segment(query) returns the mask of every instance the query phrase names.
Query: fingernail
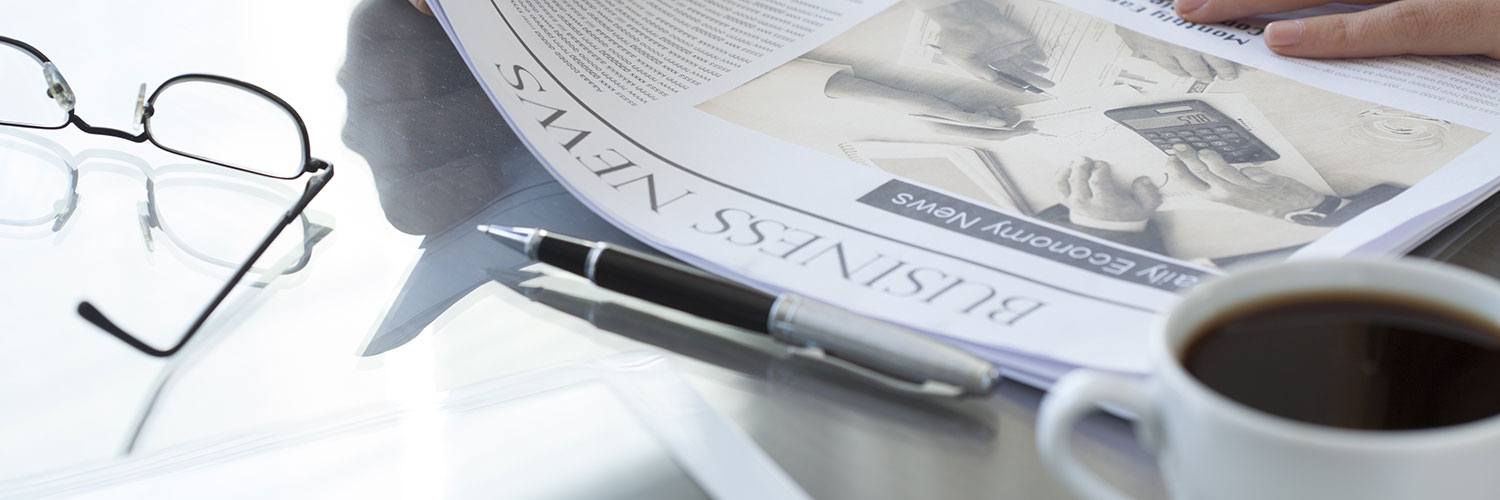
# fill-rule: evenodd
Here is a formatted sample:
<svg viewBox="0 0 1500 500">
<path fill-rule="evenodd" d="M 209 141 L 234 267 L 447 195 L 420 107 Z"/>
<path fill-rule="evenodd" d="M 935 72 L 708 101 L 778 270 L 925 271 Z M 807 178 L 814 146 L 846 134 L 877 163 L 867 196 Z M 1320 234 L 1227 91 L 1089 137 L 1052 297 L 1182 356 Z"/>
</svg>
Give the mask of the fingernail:
<svg viewBox="0 0 1500 500">
<path fill-rule="evenodd" d="M 1301 41 L 1305 28 L 1305 23 L 1301 20 L 1291 20 L 1289 21 L 1280 21 L 1274 22 L 1268 25 L 1265 38 L 1268 45 L 1272 47 L 1284 47 L 1294 45 Z"/>
<path fill-rule="evenodd" d="M 1208 2 L 1206 0 L 1178 0 L 1176 3 L 1176 9 L 1179 15 L 1184 15 L 1189 14 L 1199 9 Z"/>
</svg>

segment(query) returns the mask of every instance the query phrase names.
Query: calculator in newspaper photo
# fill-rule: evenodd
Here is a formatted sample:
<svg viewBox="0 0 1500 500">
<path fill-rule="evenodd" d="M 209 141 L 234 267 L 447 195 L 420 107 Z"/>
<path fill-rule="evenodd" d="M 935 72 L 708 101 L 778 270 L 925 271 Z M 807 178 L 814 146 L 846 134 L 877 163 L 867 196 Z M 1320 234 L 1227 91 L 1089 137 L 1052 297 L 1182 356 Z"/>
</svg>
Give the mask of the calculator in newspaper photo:
<svg viewBox="0 0 1500 500">
<path fill-rule="evenodd" d="M 1274 161 L 1281 156 L 1238 122 L 1201 100 L 1182 100 L 1149 105 L 1127 107 L 1107 111 L 1105 115 L 1136 132 L 1169 155 L 1174 154 L 1173 147 L 1177 144 L 1184 144 L 1199 150 L 1210 149 L 1219 153 L 1230 163 L 1248 163 Z"/>
</svg>

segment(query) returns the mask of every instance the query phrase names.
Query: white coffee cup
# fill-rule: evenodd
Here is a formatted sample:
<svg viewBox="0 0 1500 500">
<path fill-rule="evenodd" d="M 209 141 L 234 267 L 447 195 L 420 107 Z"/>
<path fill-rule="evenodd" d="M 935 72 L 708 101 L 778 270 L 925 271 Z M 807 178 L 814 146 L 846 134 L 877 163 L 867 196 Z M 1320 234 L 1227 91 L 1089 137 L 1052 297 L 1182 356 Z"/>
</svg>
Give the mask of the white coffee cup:
<svg viewBox="0 0 1500 500">
<path fill-rule="evenodd" d="M 1081 497 L 1092 499 L 1125 498 L 1074 457 L 1068 439 L 1078 420 L 1105 407 L 1134 415 L 1138 439 L 1157 456 L 1168 490 L 1177 499 L 1360 499 L 1500 499 L 1500 416 L 1436 429 L 1391 431 L 1363 431 L 1310 424 L 1262 412 L 1221 395 L 1192 377 L 1180 363 L 1180 353 L 1201 325 L 1234 308 L 1275 297 L 1323 291 L 1354 291 L 1415 298 L 1500 325 L 1500 285 L 1485 276 L 1445 265 L 1415 261 L 1322 260 L 1288 262 L 1235 273 L 1199 286 L 1157 322 L 1150 340 L 1151 376 L 1139 379 L 1079 369 L 1060 380 L 1041 405 L 1037 443 L 1044 462 Z"/>
</svg>

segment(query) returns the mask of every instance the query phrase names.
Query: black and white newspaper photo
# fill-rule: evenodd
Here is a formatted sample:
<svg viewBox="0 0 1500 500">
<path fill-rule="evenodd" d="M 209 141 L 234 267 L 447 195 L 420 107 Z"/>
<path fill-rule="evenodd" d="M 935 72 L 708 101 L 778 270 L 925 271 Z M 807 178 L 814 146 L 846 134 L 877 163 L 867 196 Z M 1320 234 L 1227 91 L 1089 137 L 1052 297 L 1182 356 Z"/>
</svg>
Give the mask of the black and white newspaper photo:
<svg viewBox="0 0 1500 500">
<path fill-rule="evenodd" d="M 1485 138 L 1487 133 L 1434 117 L 1335 94 L 1169 42 L 1162 41 L 1045 0 L 968 0 L 929 7 L 932 2 L 903 1 L 812 51 L 732 91 L 701 104 L 699 109 L 750 129 L 872 168 L 1009 212 L 1179 260 L 1217 268 L 1248 259 L 1284 257 L 1336 227 L 1403 192 Z M 915 197 L 896 201 L 908 208 L 932 211 L 937 205 Z M 1046 234 L 1015 231 L 1001 235 L 1018 243 Z"/>
<path fill-rule="evenodd" d="M 1241 265 L 1317 256 L 1390 255 L 1411 248 L 1496 190 L 1500 175 L 1493 165 L 1500 112 L 1495 65 L 1487 59 L 1398 57 L 1326 62 L 1281 58 L 1259 42 L 1265 25 L 1235 22 L 1204 26 L 1177 18 L 1170 0 L 915 0 L 872 2 L 736 2 L 532 0 L 441 0 L 434 9 L 488 95 L 519 137 L 572 195 L 622 231 L 690 264 L 766 290 L 792 291 L 867 315 L 919 328 L 937 338 L 1000 362 L 1015 377 L 1043 386 L 1078 365 L 1136 374 L 1145 367 L 1143 336 L 1153 317 L 1201 282 Z"/>
</svg>

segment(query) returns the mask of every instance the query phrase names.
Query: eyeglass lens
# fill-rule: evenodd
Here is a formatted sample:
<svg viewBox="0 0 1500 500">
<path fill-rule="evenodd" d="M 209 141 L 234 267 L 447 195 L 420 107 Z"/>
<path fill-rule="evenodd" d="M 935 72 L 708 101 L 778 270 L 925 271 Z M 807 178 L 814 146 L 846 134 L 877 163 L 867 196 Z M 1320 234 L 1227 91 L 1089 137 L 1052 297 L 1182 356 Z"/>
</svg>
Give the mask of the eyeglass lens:
<svg viewBox="0 0 1500 500">
<path fill-rule="evenodd" d="M 172 151 L 250 171 L 283 178 L 295 177 L 302 171 L 305 155 L 302 133 L 298 123 L 286 108 L 260 94 L 239 86 L 206 80 L 186 80 L 170 83 L 159 91 L 153 103 L 153 113 L 147 121 L 147 128 L 156 144 Z"/>
<path fill-rule="evenodd" d="M 0 43 L 0 123 L 37 127 L 53 128 L 65 125 L 68 120 L 67 113 L 48 94 L 48 85 L 42 64 L 28 53 L 12 45 Z"/>
</svg>

